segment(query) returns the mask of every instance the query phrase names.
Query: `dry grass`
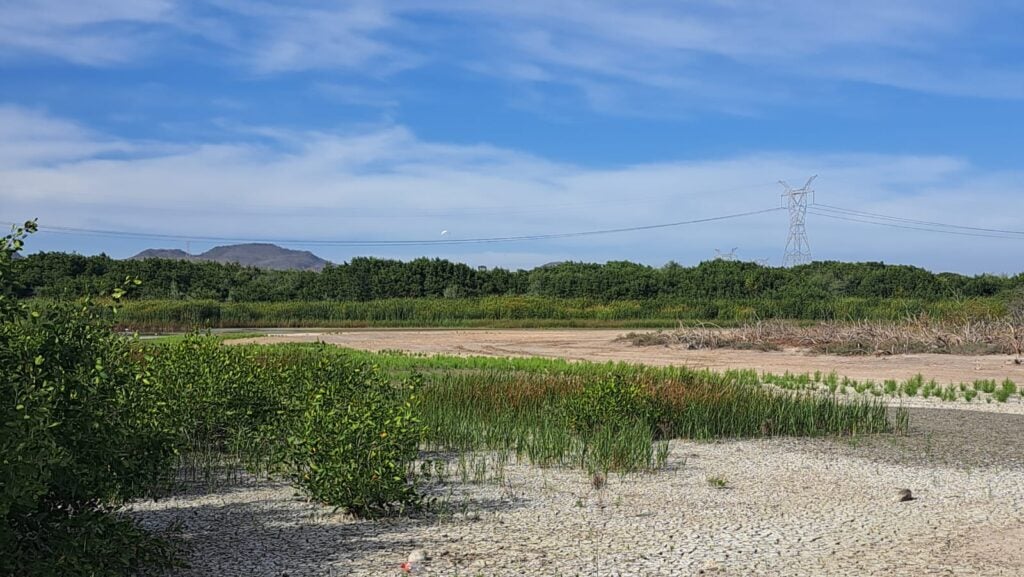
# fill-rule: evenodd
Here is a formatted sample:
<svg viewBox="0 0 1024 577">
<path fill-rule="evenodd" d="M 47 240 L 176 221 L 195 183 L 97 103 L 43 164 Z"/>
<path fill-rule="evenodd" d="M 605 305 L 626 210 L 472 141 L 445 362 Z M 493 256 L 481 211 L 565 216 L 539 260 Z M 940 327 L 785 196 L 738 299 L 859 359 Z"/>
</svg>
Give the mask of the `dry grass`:
<svg viewBox="0 0 1024 577">
<path fill-rule="evenodd" d="M 679 345 L 692 350 L 725 348 L 768 351 L 795 348 L 818 354 L 857 355 L 886 355 L 920 353 L 934 353 L 972 355 L 985 354 L 1013 354 L 1020 358 L 1024 347 L 1024 323 L 1013 319 L 957 322 L 937 321 L 922 317 L 898 322 L 876 321 L 840 322 L 830 321 L 804 326 L 778 320 L 758 321 L 734 328 L 722 328 L 711 323 L 690 327 L 681 326 L 673 332 L 631 333 L 622 338 L 638 346 L 656 346 Z"/>
</svg>

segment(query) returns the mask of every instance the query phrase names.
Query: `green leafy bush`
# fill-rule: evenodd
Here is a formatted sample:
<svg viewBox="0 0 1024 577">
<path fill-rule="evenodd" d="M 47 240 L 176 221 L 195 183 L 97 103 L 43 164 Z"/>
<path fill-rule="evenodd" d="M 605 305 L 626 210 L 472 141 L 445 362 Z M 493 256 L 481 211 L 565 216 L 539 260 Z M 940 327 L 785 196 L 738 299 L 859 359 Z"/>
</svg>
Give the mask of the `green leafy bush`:
<svg viewBox="0 0 1024 577">
<path fill-rule="evenodd" d="M 181 341 L 151 348 L 149 364 L 171 414 L 186 474 L 193 468 L 193 476 L 211 478 L 213 468 L 242 464 L 255 473 L 285 474 L 314 499 L 365 516 L 377 515 L 393 507 L 414 504 L 418 497 L 405 472 L 416 458 L 421 434 L 419 422 L 413 417 L 416 407 L 415 380 L 396 385 L 373 366 L 350 362 L 333 351 L 318 347 L 283 355 L 284 349 L 257 347 L 226 347 L 213 337 L 192 336 Z"/>
<path fill-rule="evenodd" d="M 337 358 L 320 358 L 308 403 L 292 429 L 289 438 L 288 469 L 295 482 L 315 500 L 341 507 L 364 516 L 378 515 L 392 508 L 416 503 L 417 497 L 414 486 L 407 477 L 408 469 L 418 455 L 418 445 L 422 435 L 416 412 L 415 380 L 399 386 L 394 384 L 375 367 L 354 365 Z"/>
<path fill-rule="evenodd" d="M 147 356 L 150 370 L 161 391 L 162 401 L 167 404 L 170 421 L 179 436 L 178 445 L 187 450 L 199 443 L 220 451 L 228 451 L 240 436 L 267 427 L 277 427 L 290 404 L 299 401 L 304 384 L 301 375 L 292 375 L 293 371 L 267 364 L 242 347 L 223 347 L 217 338 L 190 335 L 179 342 L 153 350 Z"/>
<path fill-rule="evenodd" d="M 637 421 L 648 423 L 653 419 L 655 407 L 643 384 L 635 380 L 628 380 L 618 375 L 611 375 L 606 378 L 587 382 L 578 396 L 569 398 L 566 402 L 568 424 L 578 433 L 592 433 L 602 429 L 614 429 Z"/>
<path fill-rule="evenodd" d="M 565 399 L 566 421 L 570 429 L 578 435 L 582 443 L 581 461 L 590 472 L 616 470 L 630 471 L 644 468 L 650 464 L 653 453 L 652 443 L 658 419 L 658 409 L 652 397 L 641 382 L 627 379 L 619 375 L 610 375 L 605 378 L 585 383 L 580 394 Z"/>
<path fill-rule="evenodd" d="M 123 575 L 172 561 L 169 549 L 114 512 L 126 500 L 158 491 L 170 477 L 173 447 L 152 385 L 128 339 L 117 336 L 90 304 L 53 304 L 30 313 L 12 297 L 15 289 L 8 273 L 13 253 L 21 247 L 23 235 L 35 229 L 31 223 L 0 240 L 0 456 L 0 575 Z"/>
</svg>

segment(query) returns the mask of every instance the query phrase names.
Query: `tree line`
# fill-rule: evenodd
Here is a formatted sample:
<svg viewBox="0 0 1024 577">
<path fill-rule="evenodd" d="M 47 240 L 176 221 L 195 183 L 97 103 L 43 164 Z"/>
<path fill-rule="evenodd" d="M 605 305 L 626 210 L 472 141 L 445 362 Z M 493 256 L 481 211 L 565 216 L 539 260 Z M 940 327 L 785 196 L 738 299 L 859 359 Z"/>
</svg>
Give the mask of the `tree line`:
<svg viewBox="0 0 1024 577">
<path fill-rule="evenodd" d="M 523 295 L 562 298 L 585 298 L 609 301 L 664 298 L 687 299 L 830 299 L 847 297 L 939 300 L 999 296 L 1024 287 L 1024 273 L 1013 276 L 987 274 L 972 276 L 950 273 L 934 273 L 919 267 L 872 262 L 852 263 L 825 261 L 789 268 L 768 267 L 748 262 L 715 260 L 688 267 L 671 262 L 659 268 L 620 260 L 603 264 L 573 262 L 555 263 L 527 270 L 475 267 L 442 259 L 420 258 L 408 261 L 361 257 L 319 271 L 277 271 L 227 264 L 159 259 L 117 260 L 104 255 L 90 256 L 58 252 L 41 252 L 15 261 L 12 268 L 22 297 L 48 298 L 94 296 L 124 283 L 126 278 L 139 278 L 144 282 L 131 294 L 131 299 L 208 300 L 225 302 L 360 301 L 396 298 L 462 298 Z"/>
</svg>

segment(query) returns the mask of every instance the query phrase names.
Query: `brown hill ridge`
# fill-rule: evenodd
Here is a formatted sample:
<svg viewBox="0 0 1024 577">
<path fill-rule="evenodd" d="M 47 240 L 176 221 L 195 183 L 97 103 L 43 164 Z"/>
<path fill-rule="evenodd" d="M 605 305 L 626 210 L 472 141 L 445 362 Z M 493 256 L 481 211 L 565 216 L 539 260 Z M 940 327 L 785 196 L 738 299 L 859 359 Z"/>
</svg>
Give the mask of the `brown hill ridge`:
<svg viewBox="0 0 1024 577">
<path fill-rule="evenodd" d="M 324 268 L 329 262 L 308 251 L 300 251 L 288 249 L 267 243 L 251 243 L 234 245 L 219 246 L 197 255 L 191 255 L 180 249 L 147 249 L 130 258 L 136 260 L 153 258 L 196 261 L 206 261 L 224 263 L 234 263 L 246 266 L 276 270 L 311 270 L 318 271 Z"/>
</svg>

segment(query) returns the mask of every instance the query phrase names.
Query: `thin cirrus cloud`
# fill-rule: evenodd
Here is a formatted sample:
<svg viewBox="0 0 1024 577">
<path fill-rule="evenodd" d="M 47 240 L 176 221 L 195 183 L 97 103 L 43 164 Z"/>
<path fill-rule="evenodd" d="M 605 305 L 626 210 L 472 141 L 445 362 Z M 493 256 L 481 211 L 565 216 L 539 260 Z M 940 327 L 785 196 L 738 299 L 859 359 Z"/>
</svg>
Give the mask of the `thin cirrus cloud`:
<svg viewBox="0 0 1024 577">
<path fill-rule="evenodd" d="M 418 59 L 416 55 L 385 35 L 400 26 L 399 14 L 381 3 L 364 1 L 311 3 L 304 2 L 290 3 L 229 0 L 216 0 L 210 4 L 217 10 L 213 15 L 192 14 L 180 23 L 181 28 L 190 29 L 193 22 L 204 22 L 204 26 L 194 28 L 220 48 L 227 49 L 228 60 L 259 74 L 271 74 L 319 69 L 358 70 L 371 75 L 386 74 L 414 66 Z"/>
<path fill-rule="evenodd" d="M 107 137 L 71 121 L 10 105 L 0 110 L 6 145 L 0 149 L 0 193 L 4 198 L 3 221 L 37 217 L 45 225 L 169 234 L 257 239 L 354 240 L 436 239 L 442 229 L 453 239 L 571 232 L 688 220 L 779 206 L 781 187 L 772 181 L 781 176 L 796 184 L 813 171 L 819 172 L 819 202 L 923 220 L 947 221 L 956 214 L 956 224 L 1020 230 L 1024 225 L 1006 204 L 1024 185 L 1024 173 L 981 171 L 963 159 L 945 156 L 821 154 L 756 154 L 724 158 L 596 168 L 558 162 L 515 150 L 425 141 L 401 125 L 354 133 L 272 130 L 256 143 L 242 133 L 221 142 L 174 146 Z M 672 260 L 690 264 L 711 257 L 715 248 L 738 246 L 741 258 L 778 260 L 787 229 L 784 211 L 734 221 L 579 239 L 462 247 L 382 249 L 317 247 L 322 256 L 339 261 L 368 253 L 405 259 L 429 254 L 493 266 L 534 266 L 553 260 L 639 260 L 657 265 Z M 817 258 L 896 261 L 967 272 L 1015 270 L 1021 240 L 960 237 L 811 217 L 808 227 Z M 119 257 L 161 242 L 118 242 Z"/>
<path fill-rule="evenodd" d="M 101 66 L 120 65 L 154 53 L 146 45 L 159 43 L 158 32 L 173 20 L 175 9 L 173 0 L 97 0 L 86 2 L 64 2 L 60 0 L 27 0 L 23 2 L 6 2 L 0 5 L 0 61 L 9 61 L 24 55 L 41 55 L 84 65 Z"/>
<path fill-rule="evenodd" d="M 997 98 L 1024 98 L 1024 69 L 1019 62 L 992 62 L 992 51 L 1010 53 L 1024 49 L 1024 43 L 1008 22 L 1019 21 L 1024 14 L 1019 6 L 1007 2 L 994 5 L 948 1 L 866 2 L 708 2 L 683 4 L 671 2 L 582 2 L 554 3 L 528 0 L 512 3 L 482 1 L 461 3 L 455 11 L 469 22 L 486 21 L 481 34 L 491 37 L 485 63 L 478 63 L 479 68 L 527 82 L 573 83 L 595 103 L 630 102 L 629 95 L 649 89 L 685 96 L 705 107 L 728 108 L 755 101 L 794 101 L 789 84 L 809 79 L 866 83 L 930 93 Z"/>
<path fill-rule="evenodd" d="M 133 147 L 130 143 L 96 133 L 72 121 L 54 117 L 38 110 L 0 104 L 0 168 L 11 169 L 52 166 L 62 163 L 83 160 L 111 153 L 127 152 Z"/>
<path fill-rule="evenodd" d="M 255 1 L 215 0 L 208 2 L 189 2 L 178 0 L 99 0 L 74 4 L 54 0 L 30 0 L 0 5 L 0 56 L 7 60 L 36 55 L 97 67 L 138 64 L 170 54 L 175 49 L 187 48 L 192 57 L 208 62 L 210 58 L 226 66 L 237 66 L 262 74 L 322 68 L 401 68 L 412 57 L 397 45 L 375 38 L 378 33 L 395 26 L 392 13 L 371 2 L 280 3 Z"/>
<path fill-rule="evenodd" d="M 163 55 L 163 51 L 190 45 L 192 58 L 262 76 L 312 70 L 345 71 L 377 78 L 424 66 L 451 66 L 526 86 L 571 86 L 596 108 L 622 109 L 649 91 L 676 96 L 696 106 L 742 110 L 751 102 L 794 99 L 787 83 L 808 78 L 875 84 L 931 93 L 1001 98 L 1024 98 L 1024 69 L 1018 60 L 992 62 L 991 51 L 1020 52 L 1023 42 L 1009 26 L 1023 15 L 1021 7 L 1011 2 L 979 3 L 948 0 L 833 2 L 794 0 L 783 2 L 566 1 L 553 3 L 539 0 L 499 1 L 287 2 L 216 0 L 201 3 L 176 0 L 105 0 L 83 3 L 31 0 L 0 5 L 0 53 L 9 57 L 38 54 L 94 66 L 122 65 Z"/>
</svg>

